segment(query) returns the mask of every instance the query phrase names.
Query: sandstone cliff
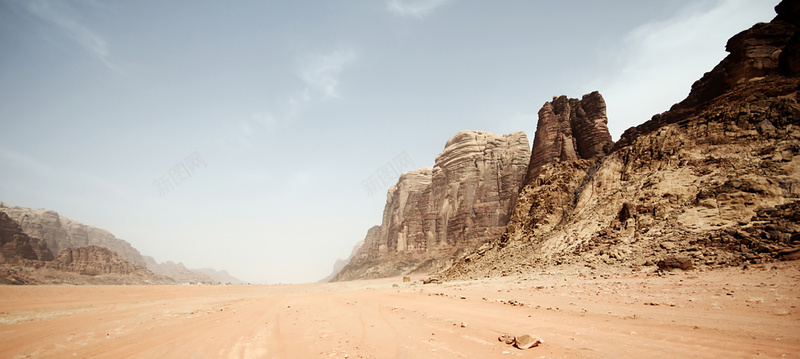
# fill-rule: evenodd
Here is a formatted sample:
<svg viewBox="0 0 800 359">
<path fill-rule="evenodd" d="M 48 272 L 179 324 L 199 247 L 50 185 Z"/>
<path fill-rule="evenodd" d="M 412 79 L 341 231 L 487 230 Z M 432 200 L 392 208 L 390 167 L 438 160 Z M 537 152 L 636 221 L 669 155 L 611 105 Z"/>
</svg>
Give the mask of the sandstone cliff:
<svg viewBox="0 0 800 359">
<path fill-rule="evenodd" d="M 217 284 L 221 281 L 212 277 L 209 273 L 225 281 L 221 283 L 243 283 L 226 272 L 212 269 L 196 270 L 186 268 L 183 264 L 169 261 L 162 263 L 158 263 L 151 257 L 144 257 L 133 247 L 128 242 L 118 238 L 106 230 L 84 224 L 62 216 L 55 211 L 12 206 L 0 202 L 0 217 L 5 216 L 9 221 L 0 221 L 0 232 L 17 233 L 15 228 L 31 238 L 30 245 L 22 245 L 17 241 L 12 241 L 4 244 L 5 252 L 0 251 L 5 257 L 13 245 L 19 253 L 33 251 L 38 260 L 43 261 L 53 260 L 53 253 L 61 253 L 65 249 L 74 249 L 95 246 L 107 248 L 120 256 L 132 264 L 141 267 L 145 267 L 157 275 L 168 277 L 179 283 L 192 283 Z M 171 283 L 169 280 L 165 281 L 159 279 L 159 283 Z"/>
<path fill-rule="evenodd" d="M 62 249 L 56 257 L 45 265 L 46 267 L 58 270 L 78 273 L 84 275 L 95 276 L 103 274 L 120 274 L 124 275 L 135 274 L 152 274 L 146 268 L 130 263 L 116 253 L 107 248 L 93 245 L 92 246 Z"/>
<path fill-rule="evenodd" d="M 527 137 L 522 132 L 506 135 L 498 135 L 481 131 L 462 131 L 446 142 L 444 150 L 436 157 L 435 165 L 404 173 L 395 185 L 389 189 L 381 226 L 371 228 L 360 249 L 345 268 L 336 276 L 335 280 L 382 277 L 438 268 L 456 252 L 497 237 L 502 233 L 509 219 L 509 211 L 514 205 L 519 186 L 524 176 L 530 154 Z"/>
<path fill-rule="evenodd" d="M 525 184 L 537 177 L 541 167 L 554 161 L 572 161 L 606 155 L 611 149 L 613 142 L 607 126 L 606 105 L 602 95 L 595 91 L 582 97 L 582 99 L 569 99 L 565 96 L 554 97 L 552 102 L 545 103 L 539 112 L 539 119 L 530 158 Z"/>
<path fill-rule="evenodd" d="M 37 261 L 49 261 L 53 259 L 53 255 L 49 250 L 43 240 L 36 238 L 30 238 L 5 212 L 0 212 L 0 263 L 17 264 L 26 260 Z"/>
<path fill-rule="evenodd" d="M 5 213 L 18 224 L 26 234 L 32 237 L 43 239 L 52 253 L 57 253 L 66 248 L 73 248 L 94 245 L 109 248 L 130 262 L 140 266 L 146 266 L 145 262 L 140 253 L 127 242 L 117 238 L 106 230 L 84 224 L 59 215 L 56 211 L 10 206 L 0 202 L 0 211 Z"/>
<path fill-rule="evenodd" d="M 659 260 L 679 258 L 699 268 L 754 263 L 800 256 L 800 234 L 800 108 L 798 104 L 797 49 L 798 44 L 797 1 L 777 6 L 778 16 L 770 24 L 758 24 L 732 38 L 726 48 L 731 54 L 694 85 L 687 99 L 642 125 L 628 129 L 607 157 L 578 158 L 567 161 L 540 161 L 538 171 L 530 171 L 504 234 L 498 240 L 487 243 L 460 258 L 443 275 L 448 278 L 471 278 L 511 274 L 554 265 L 571 263 L 588 271 L 601 269 L 620 270 L 654 269 Z M 540 114 L 540 125 L 548 118 Z"/>
<path fill-rule="evenodd" d="M 107 248 L 95 246 L 72 248 L 65 248 L 54 258 L 43 239 L 28 236 L 17 223 L 4 212 L 0 212 L 0 284 L 170 284 L 174 283 L 171 279 L 159 276 L 140 266 L 130 263 Z"/>
</svg>

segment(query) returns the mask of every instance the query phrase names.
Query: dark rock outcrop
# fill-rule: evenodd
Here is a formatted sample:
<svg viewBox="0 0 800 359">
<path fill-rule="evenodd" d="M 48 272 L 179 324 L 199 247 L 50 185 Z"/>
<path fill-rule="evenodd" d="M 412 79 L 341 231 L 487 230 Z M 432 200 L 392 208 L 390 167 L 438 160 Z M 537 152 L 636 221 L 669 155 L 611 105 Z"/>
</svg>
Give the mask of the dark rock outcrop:
<svg viewBox="0 0 800 359">
<path fill-rule="evenodd" d="M 687 98 L 672 107 L 669 111 L 656 115 L 649 121 L 625 131 L 613 148 L 613 151 L 631 144 L 640 136 L 647 134 L 669 124 L 677 123 L 713 104 L 716 98 L 737 88 L 752 82 L 770 83 L 773 89 L 765 88 L 767 92 L 774 94 L 787 92 L 786 86 L 792 86 L 792 82 L 785 79 L 800 75 L 800 35 L 798 21 L 800 11 L 798 1 L 783 1 L 776 8 L 777 16 L 769 23 L 759 23 L 747 30 L 741 32 L 729 39 L 725 48 L 729 55 L 725 58 L 713 69 L 693 84 L 690 93 Z"/>
<path fill-rule="evenodd" d="M 768 24 L 758 24 L 728 41 L 729 56 L 694 85 L 687 99 L 642 125 L 627 130 L 608 156 L 538 164 L 532 159 L 532 167 L 538 166 L 538 176 L 528 179 L 521 190 L 506 231 L 500 239 L 487 243 L 464 255 L 441 274 L 445 278 L 475 278 L 519 273 L 549 266 L 570 264 L 588 272 L 599 270 L 639 270 L 670 258 L 688 258 L 689 263 L 700 269 L 788 259 L 800 248 L 800 96 L 800 79 L 796 72 L 789 71 L 795 64 L 787 49 L 798 47 L 797 1 L 780 3 L 777 18 Z"/>
<path fill-rule="evenodd" d="M 579 159 L 588 159 L 598 156 L 605 156 L 611 149 L 613 142 L 607 126 L 606 107 L 603 97 L 597 91 L 584 95 L 581 100 L 569 98 L 565 96 L 554 97 L 552 102 L 546 102 L 539 112 L 539 118 L 526 177 L 524 184 L 528 184 L 538 176 L 541 167 L 554 161 L 573 161 Z"/>
<path fill-rule="evenodd" d="M 41 261 L 49 261 L 53 259 L 52 254 L 43 240 L 29 237 L 6 213 L 0 212 L 0 263 L 16 264 L 22 260 Z"/>
</svg>

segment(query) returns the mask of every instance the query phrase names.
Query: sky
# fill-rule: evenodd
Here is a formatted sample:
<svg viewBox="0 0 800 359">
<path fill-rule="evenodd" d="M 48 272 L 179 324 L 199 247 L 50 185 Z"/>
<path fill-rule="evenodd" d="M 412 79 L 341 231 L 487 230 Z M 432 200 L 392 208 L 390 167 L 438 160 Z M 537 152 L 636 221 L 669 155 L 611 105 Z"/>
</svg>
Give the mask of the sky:
<svg viewBox="0 0 800 359">
<path fill-rule="evenodd" d="M 777 0 L 549 1 L 388 0 L 384 1 L 202 1 L 0 0 L 0 200 L 10 205 L 56 210 L 63 216 L 107 230 L 158 261 L 183 262 L 187 267 L 224 269 L 250 283 L 295 283 L 316 281 L 330 275 L 336 258 L 346 258 L 371 226 L 380 224 L 387 191 L 403 171 L 431 165 L 450 137 L 463 130 L 481 130 L 504 134 L 523 130 L 532 142 L 540 107 L 555 96 L 579 97 L 596 89 L 605 97 L 610 130 L 615 141 L 625 129 L 640 124 L 686 97 L 692 83 L 724 58 L 726 39 L 758 22 L 771 21 Z"/>
</svg>

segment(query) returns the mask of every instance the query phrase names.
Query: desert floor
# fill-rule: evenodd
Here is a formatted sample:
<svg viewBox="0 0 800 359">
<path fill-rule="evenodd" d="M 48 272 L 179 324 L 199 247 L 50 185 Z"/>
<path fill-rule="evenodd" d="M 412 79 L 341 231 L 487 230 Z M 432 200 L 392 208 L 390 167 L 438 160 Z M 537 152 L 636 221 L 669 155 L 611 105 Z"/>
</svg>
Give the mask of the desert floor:
<svg viewBox="0 0 800 359">
<path fill-rule="evenodd" d="M 800 357 L 800 262 L 785 262 L 748 268 L 671 274 L 635 273 L 598 276 L 571 274 L 566 271 L 473 281 L 422 285 L 417 277 L 407 284 L 400 278 L 340 283 L 275 286 L 0 286 L 0 358 L 54 357 L 61 358 L 366 358 L 574 358 L 703 358 Z M 543 338 L 543 345 L 523 351 L 497 341 L 498 336 L 506 333 L 514 335 L 529 334 Z"/>
</svg>

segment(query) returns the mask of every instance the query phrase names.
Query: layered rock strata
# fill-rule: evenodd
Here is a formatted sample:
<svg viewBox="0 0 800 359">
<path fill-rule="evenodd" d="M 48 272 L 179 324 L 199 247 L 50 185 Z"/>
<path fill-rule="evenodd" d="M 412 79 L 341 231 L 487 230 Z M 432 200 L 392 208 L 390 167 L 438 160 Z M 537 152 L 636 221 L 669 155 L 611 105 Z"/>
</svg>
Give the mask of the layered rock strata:
<svg viewBox="0 0 800 359">
<path fill-rule="evenodd" d="M 500 239 L 485 244 L 460 258 L 442 274 L 447 278 L 472 278 L 513 274 L 554 265 L 574 264 L 581 271 L 658 269 L 656 264 L 670 258 L 690 259 L 686 268 L 702 268 L 759 263 L 796 256 L 800 250 L 800 108 L 798 101 L 800 78 L 791 70 L 798 65 L 792 51 L 798 47 L 797 2 L 784 2 L 776 8 L 778 15 L 770 24 L 759 24 L 733 37 L 728 43 L 729 56 L 694 85 L 687 99 L 644 124 L 628 130 L 608 156 L 568 161 L 555 161 L 541 165 L 536 176 L 528 179 L 519 196 L 506 231 Z"/>
<path fill-rule="evenodd" d="M 728 40 L 725 49 L 729 54 L 715 67 L 692 85 L 691 91 L 687 98 L 673 106 L 669 111 L 656 115 L 650 120 L 640 125 L 626 130 L 614 146 L 614 150 L 630 145 L 638 137 L 649 133 L 669 124 L 680 122 L 698 111 L 706 109 L 718 97 L 750 82 L 775 82 L 778 86 L 787 78 L 793 78 L 800 75 L 800 39 L 797 30 L 800 25 L 800 6 L 797 1 L 783 1 L 776 8 L 777 16 L 770 23 L 759 23 L 750 28 L 739 33 Z M 774 93 L 783 92 L 776 88 Z"/>
<path fill-rule="evenodd" d="M 49 249 L 54 253 L 59 253 L 62 249 L 82 247 L 93 245 L 109 248 L 131 263 L 144 267 L 146 264 L 140 253 L 127 242 L 116 237 L 106 230 L 84 224 L 59 215 L 56 211 L 10 206 L 0 202 L 0 211 L 5 213 L 18 224 L 26 234 L 32 237 L 43 239 Z"/>
<path fill-rule="evenodd" d="M 170 284 L 175 283 L 169 278 L 158 276 L 143 267 L 130 263 L 112 251 L 104 247 L 93 246 L 64 249 L 54 258 L 43 239 L 28 236 L 17 223 L 4 212 L 0 212 L 0 284 L 59 284 L 63 283 L 74 284 Z"/>
<path fill-rule="evenodd" d="M 54 259 L 46 264 L 46 267 L 58 270 L 78 273 L 83 275 L 94 276 L 105 274 L 114 274 L 129 275 L 133 274 L 152 275 L 150 271 L 143 267 L 129 262 L 116 253 L 105 247 L 91 245 L 86 247 L 68 248 L 62 249 Z"/>
<path fill-rule="evenodd" d="M 6 213 L 0 212 L 0 263 L 17 264 L 26 260 L 31 261 L 48 261 L 53 260 L 53 256 L 42 239 L 34 238 L 30 238 Z"/>
<path fill-rule="evenodd" d="M 165 275 L 179 283 L 216 284 L 220 282 L 207 273 L 213 274 L 228 283 L 241 283 L 241 281 L 231 276 L 226 272 L 220 272 L 212 269 L 196 270 L 186 268 L 183 264 L 171 262 L 158 263 L 151 257 L 145 257 L 126 241 L 118 238 L 106 230 L 84 224 L 62 216 L 55 211 L 12 206 L 0 202 L 0 233 L 11 233 L 15 236 L 22 234 L 31 239 L 29 245 L 15 240 L 4 244 L 0 251 L 5 257 L 10 258 L 7 254 L 11 251 L 34 253 L 23 258 L 41 261 L 50 261 L 54 259 L 53 253 L 61 253 L 66 249 L 75 249 L 95 246 L 107 248 L 134 265 L 147 268 L 157 276 L 157 283 L 171 283 L 171 281 L 158 279 Z M 119 275 L 125 275 L 125 273 L 115 273 Z M 34 263 L 37 268 L 42 266 Z"/>
<path fill-rule="evenodd" d="M 482 131 L 462 131 L 446 142 L 444 150 L 436 157 L 435 165 L 404 173 L 395 185 L 389 189 L 381 226 L 370 229 L 363 245 L 345 268 L 336 276 L 335 280 L 370 278 L 404 274 L 418 270 L 437 268 L 448 260 L 455 252 L 495 238 L 502 234 L 509 219 L 509 211 L 514 205 L 520 183 L 524 177 L 530 153 L 528 140 L 523 132 L 506 135 L 498 135 Z"/>
<path fill-rule="evenodd" d="M 596 91 L 583 96 L 580 100 L 568 98 L 566 96 L 554 97 L 552 102 L 546 102 L 540 110 L 538 123 L 525 182 L 526 185 L 533 179 L 537 177 L 541 167 L 554 161 L 572 161 L 606 155 L 611 149 L 613 142 L 607 126 L 606 105 L 602 96 Z"/>
</svg>

